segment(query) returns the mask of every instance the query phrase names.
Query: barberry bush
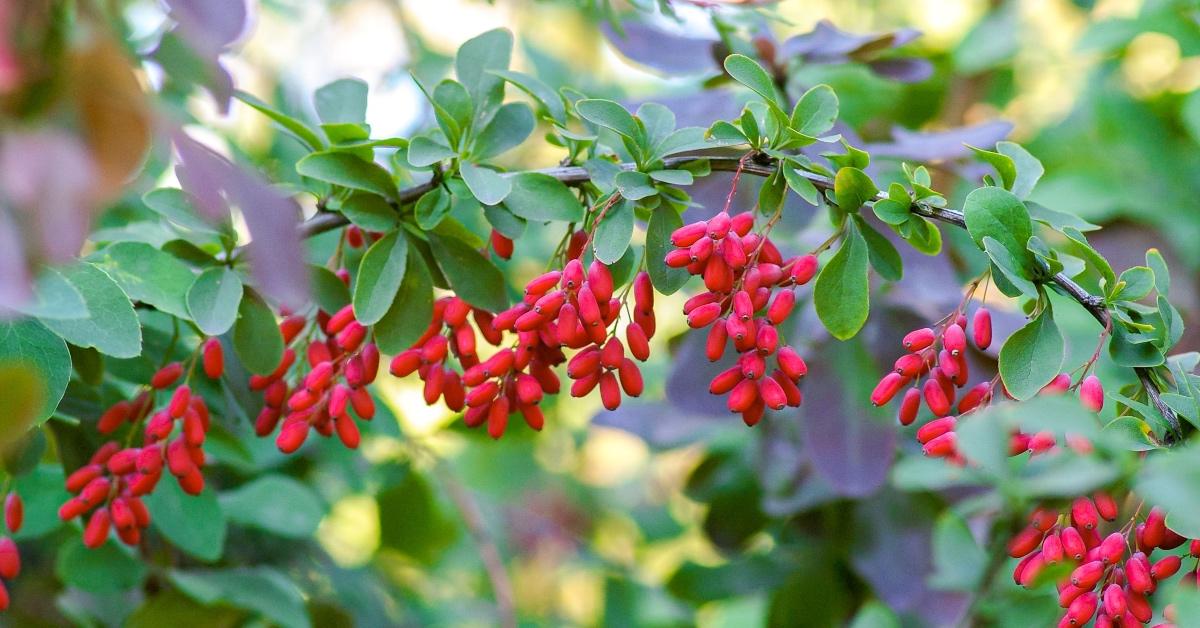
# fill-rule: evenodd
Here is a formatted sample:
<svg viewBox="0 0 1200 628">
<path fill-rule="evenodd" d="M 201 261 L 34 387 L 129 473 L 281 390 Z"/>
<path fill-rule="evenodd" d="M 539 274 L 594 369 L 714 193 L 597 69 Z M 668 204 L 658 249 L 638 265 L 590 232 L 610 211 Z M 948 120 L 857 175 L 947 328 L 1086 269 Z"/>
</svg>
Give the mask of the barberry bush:
<svg viewBox="0 0 1200 628">
<path fill-rule="evenodd" d="M 1136 58 L 1146 29 L 1188 55 L 1200 48 L 1194 5 L 1150 1 L 1134 18 L 1070 8 L 1095 24 L 1080 44 L 1109 54 L 1078 112 L 1022 146 L 1000 120 L 958 127 L 963 98 L 993 107 L 1013 97 L 1014 51 L 1016 8 L 1000 2 L 949 56 L 911 29 L 856 35 L 822 21 L 800 33 L 782 6 L 761 2 L 543 3 L 641 66 L 694 78 L 687 93 L 656 96 L 560 65 L 534 28 L 477 32 L 441 55 L 407 25 L 408 62 L 388 80 L 409 86 L 425 117 L 395 134 L 367 123 L 377 97 L 363 79 L 340 78 L 307 92 L 255 90 L 237 69 L 252 8 L 241 0 L 92 3 L 43 0 L 0 7 L 0 101 L 7 124 L 0 146 L 0 431 L 5 534 L 0 541 L 0 622 L 15 625 L 345 625 L 562 623 L 913 626 L 1200 626 L 1200 385 L 1186 327 L 1193 288 L 1178 267 L 1194 267 L 1196 133 L 1200 98 L 1171 92 L 1146 107 L 1106 64 Z M 1166 227 L 1149 241 L 1108 238 L 1096 223 L 1132 216 Z M 260 130 L 243 142 L 230 119 Z M 712 38 L 676 34 L 700 22 Z M 1182 219 L 1138 215 L 1187 210 Z"/>
</svg>

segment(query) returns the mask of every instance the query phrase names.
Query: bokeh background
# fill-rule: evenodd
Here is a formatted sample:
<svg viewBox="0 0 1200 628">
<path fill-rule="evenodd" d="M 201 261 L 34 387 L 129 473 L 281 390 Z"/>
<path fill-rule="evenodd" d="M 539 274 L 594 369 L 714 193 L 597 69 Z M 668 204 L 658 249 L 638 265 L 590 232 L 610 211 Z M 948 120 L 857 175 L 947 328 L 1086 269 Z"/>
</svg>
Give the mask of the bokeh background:
<svg viewBox="0 0 1200 628">
<path fill-rule="evenodd" d="M 278 456 L 269 440 L 216 452 L 228 487 L 265 472 L 298 479 L 315 498 L 319 525 L 309 539 L 231 528 L 222 565 L 264 568 L 285 578 L 283 605 L 299 605 L 313 626 L 496 625 L 498 597 L 524 625 L 947 626 L 960 622 L 974 600 L 936 567 L 930 536 L 942 510 L 972 494 L 924 491 L 911 437 L 887 412 L 864 408 L 865 393 L 897 353 L 903 332 L 939 318 L 960 300 L 962 280 L 980 263 L 969 247 L 947 232 L 947 255 L 934 259 L 906 253 L 906 278 L 880 295 L 864 335 L 846 344 L 829 340 L 809 313 L 799 316 L 793 334 L 811 361 L 805 405 L 747 429 L 704 392 L 713 372 L 677 312 L 684 296 L 663 297 L 644 398 L 609 414 L 596 401 L 561 398 L 549 405 L 545 431 L 537 435 L 517 424 L 499 443 L 463 429 L 447 411 L 424 406 L 416 382 L 387 379 L 378 391 L 393 415 L 377 418 L 359 453 L 321 446 L 294 460 Z M 746 7 L 670 2 L 676 16 L 664 16 L 652 2 L 494 0 L 264 0 L 253 12 L 250 30 L 221 56 L 236 86 L 301 117 L 312 117 L 311 92 L 331 80 L 354 75 L 369 82 L 372 137 L 407 136 L 432 124 L 432 114 L 411 76 L 444 77 L 458 44 L 486 30 L 506 26 L 516 35 L 515 67 L 547 82 L 634 105 L 649 100 L 669 105 L 683 127 L 735 117 L 747 95 L 719 81 L 718 26 L 755 38 L 777 52 L 795 95 L 815 83 L 831 83 L 841 99 L 841 133 L 876 156 L 873 173 L 886 180 L 902 161 L 930 163 L 939 190 L 965 190 L 987 170 L 971 162 L 963 142 L 986 147 L 1005 138 L 1025 144 L 1047 167 L 1033 200 L 1105 227 L 1091 240 L 1119 269 L 1140 263 L 1147 247 L 1160 247 L 1174 270 L 1173 299 L 1189 323 L 1181 350 L 1197 349 L 1195 274 L 1200 261 L 1200 8 L 1182 0 L 792 0 Z M 170 589 L 109 592 L 56 579 L 55 551 L 64 534 L 49 523 L 28 539 L 28 573 L 14 586 L 15 611 L 0 620 L 10 625 L 89 623 L 104 625 L 238 625 L 265 612 L 251 601 L 219 596 L 206 608 Z M 240 102 L 223 114 L 207 94 L 148 60 L 136 72 L 164 108 L 189 121 L 189 132 L 284 185 L 297 182 L 292 163 L 303 154 L 295 142 Z M 970 612 L 990 625 L 1042 626 L 1056 621 L 1052 591 L 1017 591 L 1002 574 Z M 156 1 L 107 2 L 130 52 L 156 48 L 167 15 Z M 115 228 L 140 212 L 140 193 L 173 182 L 164 147 L 157 147 L 146 167 L 96 225 Z M 514 287 L 540 271 L 560 234 L 529 230 L 508 268 Z M 827 235 L 811 209 L 794 200 L 781 231 L 784 249 L 809 249 Z M 1098 329 L 1089 318 L 1062 309 L 1074 364 L 1091 355 Z M 553 166 L 563 154 L 533 139 L 501 162 L 511 168 Z M 728 190 L 729 176 L 714 175 L 693 187 L 697 218 L 715 210 Z M 881 44 L 856 48 L 789 38 L 829 27 L 824 22 Z M 989 294 L 1001 337 L 1021 323 L 1011 304 Z M 179 554 L 154 569 L 200 566 Z M 751 207 L 757 181 L 742 188 L 736 203 Z M 978 354 L 975 368 L 992 369 L 994 355 Z M 1129 377 L 1102 363 L 1106 380 Z M 970 522 L 982 535 L 987 517 Z"/>
</svg>

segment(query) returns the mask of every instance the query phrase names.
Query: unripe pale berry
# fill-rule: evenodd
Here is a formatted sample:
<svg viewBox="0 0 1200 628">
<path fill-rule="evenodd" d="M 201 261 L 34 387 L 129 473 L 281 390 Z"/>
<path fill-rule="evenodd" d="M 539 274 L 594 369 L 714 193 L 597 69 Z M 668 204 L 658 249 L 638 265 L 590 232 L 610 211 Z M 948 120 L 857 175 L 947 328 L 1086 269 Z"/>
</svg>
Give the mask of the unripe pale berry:
<svg viewBox="0 0 1200 628">
<path fill-rule="evenodd" d="M 1100 412 L 1104 404 L 1104 394 L 1102 385 L 1098 377 L 1094 374 L 1086 377 L 1083 381 L 1080 387 L 1080 397 L 1081 401 L 1085 407 L 1094 412 Z"/>
</svg>

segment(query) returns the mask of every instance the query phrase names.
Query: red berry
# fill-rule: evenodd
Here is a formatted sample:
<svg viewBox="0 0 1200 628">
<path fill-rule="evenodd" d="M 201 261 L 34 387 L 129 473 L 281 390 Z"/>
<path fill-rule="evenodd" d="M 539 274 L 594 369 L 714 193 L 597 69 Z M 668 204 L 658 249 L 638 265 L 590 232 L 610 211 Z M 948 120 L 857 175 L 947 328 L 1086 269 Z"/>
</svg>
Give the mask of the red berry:
<svg viewBox="0 0 1200 628">
<path fill-rule="evenodd" d="M 490 241 L 494 252 L 501 258 L 506 260 L 510 259 L 514 251 L 514 245 L 513 241 L 497 231 L 493 229 L 490 235 Z"/>
<path fill-rule="evenodd" d="M 932 345 L 935 339 L 935 332 L 930 328 L 921 328 L 908 333 L 902 340 L 902 345 L 909 351 L 915 353 Z"/>
<path fill-rule="evenodd" d="M 948 351 L 953 356 L 957 356 L 965 350 L 966 346 L 966 337 L 964 329 L 956 323 L 947 327 L 944 333 L 942 341 L 944 349 Z"/>
<path fill-rule="evenodd" d="M 906 426 L 912 424 L 915 420 L 920 408 L 921 394 L 920 390 L 916 388 L 910 388 L 905 392 L 899 412 L 899 418 L 900 424 Z"/>
<path fill-rule="evenodd" d="M 150 381 L 151 387 L 161 390 L 166 388 L 175 383 L 183 373 L 183 365 L 178 362 L 172 362 L 159 369 L 152 377 Z"/>
<path fill-rule="evenodd" d="M 980 307 L 974 314 L 972 323 L 973 339 L 977 347 L 981 350 L 985 350 L 990 346 L 992 339 L 992 325 L 990 312 L 986 308 Z"/>
<path fill-rule="evenodd" d="M 84 530 L 83 539 L 85 546 L 92 548 L 98 548 L 106 542 L 108 537 L 110 525 L 110 518 L 107 508 L 100 508 L 93 513 L 88 522 Z"/>
<path fill-rule="evenodd" d="M 811 254 L 800 257 L 792 263 L 791 269 L 789 275 L 789 280 L 796 285 L 805 285 L 814 277 L 818 269 L 818 260 L 816 256 Z"/>
<path fill-rule="evenodd" d="M 1007 546 L 1008 553 L 1011 557 L 1016 558 L 1024 557 L 1034 551 L 1041 543 L 1044 537 L 1044 533 L 1033 526 L 1030 526 L 1025 528 L 1010 540 Z"/>
<path fill-rule="evenodd" d="M 907 382 L 908 378 L 904 377 L 897 373 L 892 372 L 886 375 L 882 378 L 873 391 L 870 400 L 873 405 L 880 406 L 889 402 L 894 396 Z M 782 361 L 779 366 L 784 367 Z M 784 353 L 781 350 L 780 355 Z"/>
<path fill-rule="evenodd" d="M 18 548 L 12 538 L 4 537 L 0 539 L 0 577 L 10 581 L 15 578 L 20 574 L 21 564 Z"/>
<path fill-rule="evenodd" d="M 5 524 L 10 533 L 17 533 L 23 525 L 24 509 L 23 502 L 19 494 L 15 492 L 10 492 L 6 497 L 4 506 Z"/>
<path fill-rule="evenodd" d="M 223 373 L 224 364 L 223 348 L 218 338 L 210 338 L 204 342 L 202 356 L 204 373 L 211 379 L 219 379 Z"/>
<path fill-rule="evenodd" d="M 1080 389 L 1080 397 L 1081 401 L 1085 407 L 1094 412 L 1100 412 L 1104 404 L 1104 394 L 1102 385 L 1099 379 L 1096 375 L 1090 375 L 1083 380 Z"/>
<path fill-rule="evenodd" d="M 97 422 L 97 430 L 102 434 L 108 434 L 114 431 L 123 423 L 131 417 L 132 413 L 132 404 L 127 401 L 119 401 L 105 411 L 100 417 Z"/>
<path fill-rule="evenodd" d="M 307 437 L 310 426 L 307 421 L 299 420 L 285 422 L 276 440 L 276 444 L 282 453 L 291 453 L 297 450 L 303 444 Z"/>
</svg>

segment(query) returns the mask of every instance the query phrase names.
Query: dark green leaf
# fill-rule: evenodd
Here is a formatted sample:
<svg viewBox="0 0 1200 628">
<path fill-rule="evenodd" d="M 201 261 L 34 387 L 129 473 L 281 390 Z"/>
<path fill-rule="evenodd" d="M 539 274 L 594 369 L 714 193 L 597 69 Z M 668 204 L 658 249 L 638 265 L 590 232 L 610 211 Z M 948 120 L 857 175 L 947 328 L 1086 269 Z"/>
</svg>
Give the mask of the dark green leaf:
<svg viewBox="0 0 1200 628">
<path fill-rule="evenodd" d="M 605 264 L 612 264 L 619 260 L 628 248 L 633 234 L 633 202 L 622 198 L 609 208 L 594 231 L 593 240 L 593 248 L 596 258 Z"/>
<path fill-rule="evenodd" d="M 202 272 L 194 281 L 188 290 L 186 298 L 189 314 L 201 331 L 210 336 L 221 335 L 230 329 L 235 322 L 243 296 L 243 284 L 240 277 L 236 272 L 224 267 L 215 267 Z"/>
<path fill-rule="evenodd" d="M 55 573 L 63 583 L 93 593 L 108 593 L 132 589 L 141 583 L 147 572 L 144 564 L 116 541 L 110 540 L 99 548 L 91 549 L 83 545 L 81 538 L 75 536 L 58 548 L 55 564 Z"/>
<path fill-rule="evenodd" d="M 935 572 L 930 577 L 930 584 L 936 588 L 946 590 L 973 591 L 978 584 L 987 564 L 987 554 L 976 542 L 965 520 L 952 510 L 947 510 L 937 520 L 934 527 L 932 541 L 933 560 Z"/>
<path fill-rule="evenodd" d="M 249 106 L 262 113 L 296 136 L 312 150 L 320 150 L 325 146 L 316 132 L 300 121 L 275 110 L 257 98 L 245 92 L 235 91 L 234 96 Z"/>
<path fill-rule="evenodd" d="M 446 277 L 451 287 L 458 296 L 474 306 L 493 312 L 497 312 L 507 307 L 508 303 L 503 275 L 496 266 L 476 250 L 459 239 L 431 233 L 429 237 L 432 251 L 442 272 Z"/>
<path fill-rule="evenodd" d="M 576 109 L 580 116 L 586 120 L 601 127 L 607 128 L 631 140 L 638 141 L 642 138 L 643 133 L 633 116 L 625 108 L 613 101 L 598 99 L 580 100 L 576 105 Z"/>
<path fill-rule="evenodd" d="M 838 251 L 821 270 L 814 287 L 814 305 L 819 318 L 834 337 L 843 340 L 853 337 L 866 321 L 869 311 L 869 285 L 868 274 L 869 254 L 866 242 L 857 228 L 850 226 Z"/>
<path fill-rule="evenodd" d="M 190 318 L 185 303 L 185 296 L 195 277 L 191 269 L 173 256 L 144 243 L 136 242 L 121 242 L 112 245 L 88 257 L 88 261 L 105 271 L 124 291 L 131 299 L 149 304 L 160 310 L 178 317 Z"/>
<path fill-rule="evenodd" d="M 310 265 L 309 267 L 314 301 L 321 310 L 330 313 L 336 312 L 346 305 L 350 303 L 350 294 L 347 285 L 332 271 L 322 266 Z"/>
<path fill-rule="evenodd" d="M 344 215 L 354 224 L 368 231 L 391 231 L 398 223 L 396 213 L 387 200 L 378 195 L 362 192 L 356 192 L 344 201 L 339 210 Z"/>
<path fill-rule="evenodd" d="M 1059 373 L 1064 359 L 1065 346 L 1063 338 L 1056 324 L 1050 307 L 1047 305 L 1039 315 L 1009 337 L 1001 348 L 999 356 L 999 371 L 1006 389 L 1011 396 L 1019 400 L 1025 400 L 1034 396 Z"/>
<path fill-rule="evenodd" d="M 999 152 L 991 151 L 973 146 L 968 145 L 968 148 L 974 152 L 976 156 L 989 163 L 997 172 L 1001 176 L 1001 180 L 1004 188 L 1011 191 L 1017 175 L 1016 167 L 1012 158 Z"/>
<path fill-rule="evenodd" d="M 533 221 L 547 221 L 578 222 L 583 219 L 583 207 L 574 193 L 562 183 L 549 175 L 531 172 L 520 174 L 510 178 L 512 189 L 502 204 L 517 216 Z"/>
<path fill-rule="evenodd" d="M 383 317 L 392 305 L 404 277 L 408 255 L 408 240 L 397 231 L 393 231 L 371 245 L 361 261 L 356 276 L 353 298 L 355 317 L 362 325 L 373 325 Z"/>
<path fill-rule="evenodd" d="M 1032 224 L 1028 212 L 1022 202 L 1010 192 L 1001 188 L 989 186 L 973 190 L 964 201 L 963 211 L 968 232 L 978 246 L 983 249 L 983 237 L 992 237 L 1010 254 L 1020 271 L 1027 275 L 1034 267 L 1032 257 L 1026 247 L 1032 232 Z"/>
<path fill-rule="evenodd" d="M 488 124 L 475 138 L 471 152 L 471 157 L 476 160 L 486 160 L 504 153 L 521 144 L 533 131 L 535 123 L 533 113 L 525 103 L 515 102 L 502 105 Z"/>
<path fill-rule="evenodd" d="M 389 173 L 376 163 L 363 160 L 349 152 L 315 152 L 300 160 L 296 165 L 297 172 L 304 176 L 347 188 L 369 192 L 393 199 L 399 198 L 397 188 Z"/>
<path fill-rule="evenodd" d="M 380 539 L 383 546 L 409 556 L 426 564 L 432 564 L 437 558 L 454 540 L 456 529 L 438 504 L 433 491 L 426 480 L 414 470 L 408 469 L 400 482 L 378 494 Z"/>
<path fill-rule="evenodd" d="M 1148 501 L 1150 505 L 1158 506 L 1168 513 L 1167 524 L 1174 531 L 1189 538 L 1200 537 L 1200 454 L 1194 445 L 1175 451 L 1166 451 L 1154 454 L 1137 476 L 1135 487 L 1137 494 Z"/>
<path fill-rule="evenodd" d="M 233 329 L 233 341 L 235 350 L 243 365 L 252 373 L 262 375 L 271 374 L 280 363 L 284 350 L 284 344 L 282 336 L 271 309 L 255 291 L 246 289 L 238 309 L 238 317 Z"/>
<path fill-rule="evenodd" d="M 432 230 L 448 215 L 452 207 L 450 194 L 443 188 L 439 186 L 423 194 L 417 202 L 414 209 L 415 218 L 419 227 L 424 230 Z"/>
<path fill-rule="evenodd" d="M 170 571 L 170 578 L 176 587 L 193 599 L 207 605 L 226 604 L 255 612 L 285 628 L 308 628 L 311 624 L 306 609 L 303 595 L 293 582 L 276 570 L 266 567 L 244 567 L 231 569 L 209 570 Z"/>
<path fill-rule="evenodd" d="M 220 495 L 220 504 L 227 518 L 232 522 L 261 529 L 280 536 L 301 539 L 309 538 L 316 531 L 324 512 L 321 501 L 308 486 L 288 477 L 280 475 L 267 475 Z"/>
<path fill-rule="evenodd" d="M 626 199 L 635 201 L 650 197 L 658 193 L 649 176 L 641 172 L 633 171 L 624 171 L 617 174 L 614 181 L 622 196 Z"/>
<path fill-rule="evenodd" d="M 994 274 L 998 286 L 1009 296 L 1015 297 L 1022 295 L 1031 298 L 1037 298 L 1038 294 L 1036 285 L 1025 276 L 1023 271 L 1018 268 L 1016 263 L 1008 251 L 1000 243 L 990 236 L 985 236 L 983 240 L 984 250 L 993 263 L 993 269 L 1000 272 Z M 1004 290 L 1005 286 L 1011 286 L 1013 290 Z"/>
<path fill-rule="evenodd" d="M 1010 141 L 1001 141 L 996 144 L 997 152 L 1010 158 L 1015 167 L 1015 178 L 1010 188 L 1017 197 L 1023 199 L 1029 196 L 1036 184 L 1044 173 L 1044 168 L 1040 161 L 1020 145 Z"/>
<path fill-rule="evenodd" d="M 880 276 L 889 281 L 900 281 L 903 275 L 903 263 L 899 253 L 891 242 L 862 219 L 856 216 L 855 221 L 858 225 L 867 244 L 868 248 L 870 264 Z"/>
<path fill-rule="evenodd" d="M 152 524 L 172 545 L 195 558 L 208 562 L 216 561 L 222 556 L 226 534 L 226 518 L 213 490 L 207 486 L 199 495 L 194 496 L 183 492 L 174 478 L 167 476 L 161 481 L 155 491 L 142 498 L 153 515 Z"/>
<path fill-rule="evenodd" d="M 419 338 L 428 326 L 433 314 L 433 285 L 425 261 L 415 249 L 410 245 L 406 272 L 390 308 L 374 327 L 375 339 L 382 352 L 392 354 L 398 353 L 406 349 Z"/>
<path fill-rule="evenodd" d="M 140 323 L 129 299 L 117 284 L 103 271 L 90 263 L 80 262 L 64 270 L 63 275 L 84 298 L 89 314 L 89 318 L 76 320 L 43 320 L 44 324 L 51 330 L 72 344 L 84 347 L 93 347 L 102 353 L 119 358 L 137 357 L 141 352 L 142 340 Z"/>
<path fill-rule="evenodd" d="M 647 271 L 656 290 L 662 294 L 669 295 L 678 291 L 687 281 L 690 276 L 685 268 L 673 268 L 666 265 L 664 260 L 667 253 L 675 248 L 670 241 L 671 234 L 683 224 L 681 217 L 676 211 L 668 207 L 659 207 L 651 213 L 646 234 L 646 265 Z"/>
</svg>

